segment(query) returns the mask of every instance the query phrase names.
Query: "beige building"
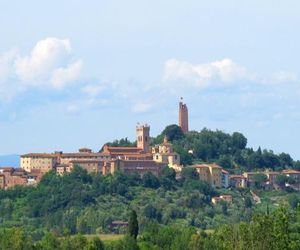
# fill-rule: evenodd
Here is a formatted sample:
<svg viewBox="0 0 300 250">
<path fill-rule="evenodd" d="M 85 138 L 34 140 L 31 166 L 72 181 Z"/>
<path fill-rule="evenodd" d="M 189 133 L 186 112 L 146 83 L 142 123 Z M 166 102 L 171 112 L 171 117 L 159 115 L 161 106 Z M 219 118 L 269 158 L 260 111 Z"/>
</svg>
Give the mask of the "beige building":
<svg viewBox="0 0 300 250">
<path fill-rule="evenodd" d="M 32 172 L 34 170 L 38 170 L 45 173 L 51 170 L 55 170 L 60 174 L 64 172 L 70 172 L 74 165 L 77 163 L 83 167 L 83 168 L 88 169 L 92 171 L 91 169 L 95 168 L 95 164 L 101 164 L 101 162 L 110 160 L 110 154 L 104 153 L 94 153 L 91 149 L 85 148 L 81 148 L 78 153 L 64 153 L 60 151 L 48 154 L 46 153 L 33 153 L 22 155 L 20 160 L 21 164 L 20 163 L 21 168 L 28 172 Z"/>
<path fill-rule="evenodd" d="M 160 174 L 161 169 L 165 166 L 165 164 L 153 161 L 154 160 L 128 160 L 118 159 L 116 160 L 112 160 L 108 162 L 105 162 L 103 167 L 102 168 L 102 174 L 105 175 L 110 174 L 114 174 L 117 170 L 122 171 L 126 173 L 136 173 L 140 175 L 142 177 L 145 173 L 150 172 L 156 176 L 159 176 Z"/>
<path fill-rule="evenodd" d="M 30 172 L 33 170 L 40 170 L 40 171 L 45 173 L 55 168 L 55 167 L 59 160 L 57 156 L 58 155 L 53 154 L 39 153 L 29 153 L 31 154 L 26 154 L 21 156 L 20 163 L 20 167 L 25 170 L 25 171 Z"/>
<path fill-rule="evenodd" d="M 175 171 L 180 171 L 182 167 L 180 165 L 180 157 L 178 153 L 174 152 L 172 144 L 168 142 L 167 138 L 165 137 L 163 143 L 155 146 L 152 149 L 153 160 L 157 162 L 162 163 L 171 168 L 175 169 Z"/>
<path fill-rule="evenodd" d="M 221 201 L 224 201 L 228 203 L 232 203 L 232 196 L 230 195 L 221 195 L 218 197 L 213 197 L 211 201 L 212 201 L 212 203 L 216 205 L 218 203 Z"/>
<path fill-rule="evenodd" d="M 222 168 L 216 164 L 199 164 L 191 166 L 196 169 L 199 174 L 199 176 L 200 180 L 205 181 L 216 187 L 221 188 L 222 186 Z"/>
</svg>

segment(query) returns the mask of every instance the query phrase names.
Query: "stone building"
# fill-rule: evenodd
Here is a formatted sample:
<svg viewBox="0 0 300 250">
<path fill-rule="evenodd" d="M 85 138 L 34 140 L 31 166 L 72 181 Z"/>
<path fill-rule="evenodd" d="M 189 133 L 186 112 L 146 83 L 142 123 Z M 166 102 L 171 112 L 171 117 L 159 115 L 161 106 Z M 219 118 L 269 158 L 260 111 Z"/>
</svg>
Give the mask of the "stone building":
<svg viewBox="0 0 300 250">
<path fill-rule="evenodd" d="M 193 165 L 192 167 L 196 169 L 199 174 L 199 176 L 200 180 L 208 182 L 210 184 L 215 187 L 221 188 L 222 186 L 222 168 L 218 165 L 214 163 L 212 164 L 201 164 Z"/>
<path fill-rule="evenodd" d="M 188 116 L 188 110 L 187 105 L 182 102 L 182 97 L 181 100 L 179 103 L 179 127 L 181 127 L 181 128 L 183 132 L 183 133 L 187 133 L 189 131 Z"/>
<path fill-rule="evenodd" d="M 28 153 L 30 154 L 21 155 L 20 164 L 21 168 L 28 172 L 30 172 L 33 170 L 40 170 L 40 171 L 45 173 L 53 169 L 59 161 L 58 155 L 54 154 L 42 153 Z"/>
<path fill-rule="evenodd" d="M 163 163 L 178 172 L 181 171 L 182 166 L 180 166 L 180 155 L 173 150 L 173 146 L 172 144 L 168 142 L 167 137 L 165 137 L 163 143 L 158 145 L 155 145 L 152 149 L 153 160 L 160 163 Z"/>
<path fill-rule="evenodd" d="M 41 175 L 26 172 L 25 170 L 17 168 L 9 167 L 1 167 L 0 170 L 0 189 L 5 189 L 14 187 L 18 185 L 24 186 L 27 185 L 34 185 L 41 179 L 38 179 Z"/>
<path fill-rule="evenodd" d="M 163 163 L 156 162 L 152 160 L 130 160 L 116 159 L 108 162 L 105 162 L 103 167 L 102 174 L 105 175 L 110 174 L 114 174 L 117 170 L 127 173 L 136 173 L 141 176 L 142 176 L 147 172 L 151 172 L 154 176 L 159 176 L 160 174 L 161 169 L 167 165 Z"/>
<path fill-rule="evenodd" d="M 143 153 L 149 153 L 150 151 L 150 126 L 146 124 L 144 125 L 137 125 L 136 130 L 137 144 L 137 148 L 138 148 L 142 149 Z"/>
</svg>

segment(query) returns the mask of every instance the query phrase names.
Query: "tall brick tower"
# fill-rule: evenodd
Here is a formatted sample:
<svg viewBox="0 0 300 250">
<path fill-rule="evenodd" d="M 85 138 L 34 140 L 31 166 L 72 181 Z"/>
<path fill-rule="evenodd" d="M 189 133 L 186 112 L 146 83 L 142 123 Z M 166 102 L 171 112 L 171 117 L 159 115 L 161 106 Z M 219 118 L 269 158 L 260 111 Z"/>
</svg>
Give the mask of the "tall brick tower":
<svg viewBox="0 0 300 250">
<path fill-rule="evenodd" d="M 187 105 L 182 102 L 183 98 L 182 100 L 182 97 L 179 103 L 179 127 L 181 127 L 181 128 L 183 132 L 183 133 L 187 133 L 189 129 L 188 128 L 188 110 Z"/>
<path fill-rule="evenodd" d="M 144 125 L 137 125 L 136 128 L 137 143 L 137 147 L 143 149 L 143 151 L 147 153 L 148 152 L 150 151 L 149 141 L 150 139 L 150 126 L 146 124 Z"/>
</svg>

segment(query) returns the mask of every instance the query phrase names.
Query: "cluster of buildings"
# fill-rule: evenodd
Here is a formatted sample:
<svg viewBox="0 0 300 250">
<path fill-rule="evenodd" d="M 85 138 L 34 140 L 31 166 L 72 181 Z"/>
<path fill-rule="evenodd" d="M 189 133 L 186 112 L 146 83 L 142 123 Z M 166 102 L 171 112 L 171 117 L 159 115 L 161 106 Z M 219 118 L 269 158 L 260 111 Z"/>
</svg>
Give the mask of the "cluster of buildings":
<svg viewBox="0 0 300 250">
<path fill-rule="evenodd" d="M 292 169 L 286 169 L 280 172 L 276 171 L 271 171 L 267 170 L 263 172 L 244 172 L 243 174 L 237 175 L 230 175 L 229 178 L 229 186 L 237 188 L 243 188 L 250 187 L 253 182 L 255 181 L 254 178 L 257 174 L 262 174 L 266 176 L 266 182 L 262 183 L 265 188 L 273 189 L 277 189 L 278 188 L 278 184 L 276 182 L 277 176 L 281 175 L 292 178 L 293 179 L 295 183 L 291 184 L 287 184 L 285 185 L 289 185 L 293 188 L 298 190 L 299 189 L 300 177 L 300 171 L 299 171 Z"/>
<path fill-rule="evenodd" d="M 94 152 L 90 149 L 86 148 L 82 148 L 76 153 L 65 153 L 61 151 L 57 151 L 53 153 L 32 153 L 21 155 L 20 160 L 20 169 L 8 168 L 0 168 L 0 188 L 8 188 L 17 185 L 29 185 L 37 183 L 44 174 L 52 170 L 61 175 L 65 173 L 71 172 L 75 165 L 87 170 L 88 173 L 96 172 L 104 175 L 113 174 L 118 170 L 128 173 L 136 173 L 142 176 L 145 172 L 150 172 L 156 176 L 160 176 L 160 171 L 163 167 L 168 166 L 178 171 L 183 167 L 180 164 L 180 155 L 173 151 L 173 146 L 165 137 L 163 143 L 150 147 L 150 125 L 136 125 L 136 131 L 137 147 L 113 147 L 105 144 L 100 152 Z"/>
<path fill-rule="evenodd" d="M 57 174 L 62 175 L 65 173 L 71 172 L 75 165 L 87 170 L 89 173 L 93 172 L 100 173 L 104 175 L 110 174 L 114 174 L 118 169 L 128 173 L 135 173 L 142 175 L 147 172 L 150 172 L 157 176 L 160 176 L 160 171 L 163 167 L 168 166 L 180 172 L 182 168 L 180 164 L 180 156 L 173 149 L 172 144 L 168 142 L 167 137 L 161 144 L 150 147 L 150 125 L 136 125 L 136 135 L 137 147 L 113 147 L 105 144 L 100 152 L 94 152 L 88 148 L 81 148 L 77 153 L 66 153 L 61 151 L 57 151 L 52 153 L 32 153 L 21 155 L 20 160 L 20 168 L 4 167 L 0 168 L 0 188 L 8 188 L 17 185 L 33 185 L 39 182 L 42 176 L 51 170 L 55 170 Z M 188 110 L 186 105 L 181 101 L 179 104 L 179 125 L 184 133 L 188 132 Z"/>
<path fill-rule="evenodd" d="M 150 146 L 150 126 L 146 124 L 142 125 L 138 124 L 136 127 L 136 137 L 137 147 L 115 147 L 105 144 L 100 152 L 94 152 L 88 148 L 81 148 L 78 152 L 72 153 L 66 153 L 61 151 L 57 151 L 52 153 L 32 153 L 21 155 L 20 160 L 20 168 L 15 169 L 11 167 L 0 167 L 0 188 L 4 189 L 12 187 L 16 185 L 36 185 L 44 174 L 52 170 L 61 175 L 71 172 L 74 166 L 79 166 L 90 173 L 94 172 L 104 174 L 102 175 L 113 174 L 119 170 L 128 173 L 136 173 L 141 176 L 147 172 L 150 172 L 158 177 L 162 168 L 166 166 L 174 169 L 179 176 L 183 167 L 180 163 L 180 155 L 174 151 L 173 146 L 166 137 L 160 145 Z M 216 164 L 197 164 L 190 167 L 197 169 L 196 170 L 199 174 L 200 180 L 205 181 L 215 187 L 219 188 L 223 187 L 226 188 L 230 187 L 243 188 L 249 186 L 253 180 L 253 176 L 258 173 L 249 172 L 239 175 L 229 175 L 229 173 Z M 268 180 L 266 184 L 270 186 L 274 185 L 276 177 L 281 174 L 291 177 L 300 183 L 300 172 L 295 170 L 285 170 L 281 173 L 268 171 L 264 173 Z M 179 125 L 184 133 L 189 132 L 188 123 L 188 108 L 181 100 L 179 104 Z"/>
</svg>

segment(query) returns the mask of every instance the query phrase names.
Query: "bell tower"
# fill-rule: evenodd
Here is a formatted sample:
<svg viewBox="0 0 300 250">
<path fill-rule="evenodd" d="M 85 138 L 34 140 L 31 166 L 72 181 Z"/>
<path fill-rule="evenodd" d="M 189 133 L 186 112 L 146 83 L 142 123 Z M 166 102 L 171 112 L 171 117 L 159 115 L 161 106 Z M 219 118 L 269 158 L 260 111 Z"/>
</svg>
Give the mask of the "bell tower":
<svg viewBox="0 0 300 250">
<path fill-rule="evenodd" d="M 137 147 L 143 149 L 144 152 L 147 153 L 150 151 L 150 126 L 147 124 L 143 125 L 139 125 L 139 123 L 136 127 L 137 146 Z"/>
<path fill-rule="evenodd" d="M 182 131 L 184 132 L 182 133 L 187 133 L 189 131 L 188 124 L 188 110 L 187 105 L 183 103 L 183 98 L 181 97 L 179 104 L 179 127 L 181 127 Z"/>
</svg>

